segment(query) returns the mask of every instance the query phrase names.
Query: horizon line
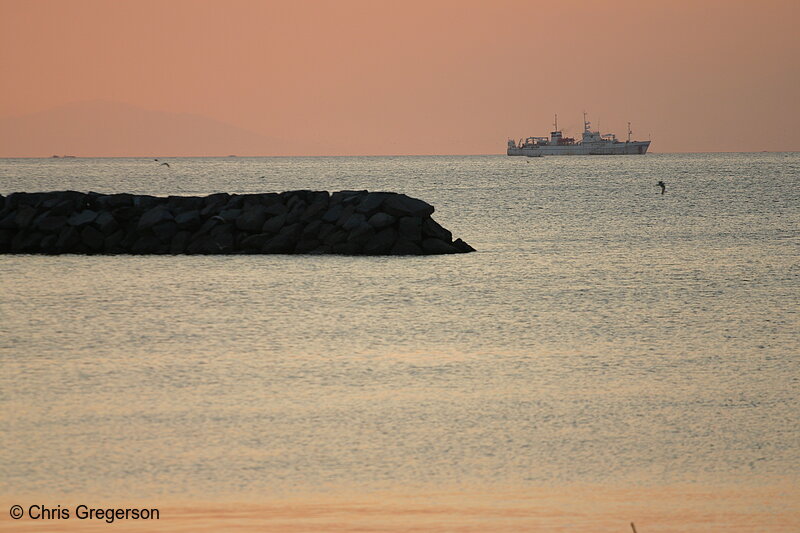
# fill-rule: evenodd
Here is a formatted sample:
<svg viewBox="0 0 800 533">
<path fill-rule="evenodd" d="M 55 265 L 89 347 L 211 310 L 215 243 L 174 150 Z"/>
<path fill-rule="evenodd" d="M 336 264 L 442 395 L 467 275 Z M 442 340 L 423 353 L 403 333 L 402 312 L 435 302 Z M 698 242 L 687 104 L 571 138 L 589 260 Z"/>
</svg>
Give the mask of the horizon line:
<svg viewBox="0 0 800 533">
<path fill-rule="evenodd" d="M 126 159 L 142 159 L 154 157 L 167 158 L 220 158 L 224 159 L 247 158 L 278 158 L 339 157 L 473 157 L 496 156 L 511 157 L 501 153 L 477 153 L 466 154 L 462 153 L 420 154 L 407 153 L 405 154 L 302 154 L 282 155 L 278 154 L 266 155 L 240 155 L 236 154 L 220 155 L 165 155 L 161 154 L 139 155 L 73 155 L 69 154 L 59 155 L 55 154 L 48 156 L 0 156 L 0 159 Z M 703 154 L 707 153 L 720 154 L 728 153 L 735 154 L 764 153 L 798 153 L 800 150 L 773 150 L 739 151 L 726 150 L 728 151 L 674 151 L 650 152 L 640 155 L 687 154 Z M 605 156 L 609 154 L 585 154 Z"/>
</svg>

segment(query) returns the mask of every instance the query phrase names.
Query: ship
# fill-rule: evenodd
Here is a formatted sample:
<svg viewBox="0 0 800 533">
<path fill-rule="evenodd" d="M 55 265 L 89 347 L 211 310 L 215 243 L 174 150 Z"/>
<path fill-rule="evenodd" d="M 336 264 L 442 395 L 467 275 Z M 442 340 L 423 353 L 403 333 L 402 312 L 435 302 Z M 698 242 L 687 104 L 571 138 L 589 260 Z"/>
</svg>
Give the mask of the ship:
<svg viewBox="0 0 800 533">
<path fill-rule="evenodd" d="M 598 131 L 592 131 L 591 124 L 586 118 L 586 113 L 584 113 L 584 130 L 580 142 L 570 137 L 564 137 L 562 131 L 558 129 L 557 114 L 554 123 L 554 130 L 550 132 L 550 137 L 529 137 L 516 143 L 512 138 L 508 140 L 507 155 L 535 157 L 547 155 L 642 155 L 647 153 L 651 140 L 641 141 L 631 140 L 631 134 L 630 123 L 628 123 L 628 133 L 626 142 L 618 140 L 614 134 L 602 134 Z"/>
</svg>

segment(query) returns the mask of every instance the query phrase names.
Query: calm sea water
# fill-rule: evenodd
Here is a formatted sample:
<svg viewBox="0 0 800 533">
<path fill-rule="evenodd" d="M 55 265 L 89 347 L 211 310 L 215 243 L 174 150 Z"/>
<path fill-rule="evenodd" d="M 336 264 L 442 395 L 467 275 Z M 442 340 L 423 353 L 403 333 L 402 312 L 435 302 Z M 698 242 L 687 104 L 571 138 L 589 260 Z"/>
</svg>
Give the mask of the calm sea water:
<svg viewBox="0 0 800 533">
<path fill-rule="evenodd" d="M 751 487 L 800 482 L 800 291 L 800 153 L 653 155 L 638 157 L 510 158 L 506 156 L 168 159 L 170 170 L 149 159 L 0 160 L 0 193 L 66 189 L 157 194 L 362 189 L 405 192 L 436 205 L 434 218 L 479 250 L 469 255 L 411 258 L 289 256 L 169 257 L 0 256 L 0 492 L 5 500 L 24 495 L 262 499 L 340 491 L 426 491 L 444 487 L 489 493 L 510 488 L 562 490 L 574 485 L 652 487 L 686 484 Z M 667 194 L 659 195 L 658 180 L 666 181 Z"/>
</svg>

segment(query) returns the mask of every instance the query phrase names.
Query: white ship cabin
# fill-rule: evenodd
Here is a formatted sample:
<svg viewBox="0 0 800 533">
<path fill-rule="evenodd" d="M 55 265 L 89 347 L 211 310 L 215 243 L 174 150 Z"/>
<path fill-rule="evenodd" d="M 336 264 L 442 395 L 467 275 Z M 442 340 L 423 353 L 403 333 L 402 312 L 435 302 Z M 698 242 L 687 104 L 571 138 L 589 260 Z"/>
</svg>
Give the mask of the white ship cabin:
<svg viewBox="0 0 800 533">
<path fill-rule="evenodd" d="M 563 137 L 561 130 L 555 130 L 550 133 L 549 143 L 547 138 L 537 138 L 542 140 L 542 144 L 557 145 L 570 145 L 575 144 L 575 139 L 571 137 Z"/>
<path fill-rule="evenodd" d="M 586 120 L 585 112 L 584 114 L 584 131 L 582 135 L 582 143 L 597 143 L 602 142 L 602 137 L 599 131 L 591 131 L 591 123 Z"/>
<path fill-rule="evenodd" d="M 616 138 L 615 134 L 611 133 L 606 134 L 602 134 L 598 131 L 591 131 L 591 122 L 586 120 L 586 113 L 584 113 L 584 131 L 582 135 L 582 143 L 615 143 L 619 142 Z"/>
<path fill-rule="evenodd" d="M 524 139 L 521 139 L 516 143 L 511 139 L 508 140 L 508 148 L 532 148 L 538 145 L 548 145 L 548 137 L 528 137 Z"/>
</svg>

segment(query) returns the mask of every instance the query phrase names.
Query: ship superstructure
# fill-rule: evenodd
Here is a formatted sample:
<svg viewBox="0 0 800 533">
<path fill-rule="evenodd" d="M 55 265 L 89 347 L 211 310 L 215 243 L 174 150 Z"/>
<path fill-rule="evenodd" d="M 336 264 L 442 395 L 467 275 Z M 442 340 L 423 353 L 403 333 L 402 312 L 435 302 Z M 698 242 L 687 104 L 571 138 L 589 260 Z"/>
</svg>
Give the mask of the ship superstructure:
<svg viewBox="0 0 800 533">
<path fill-rule="evenodd" d="M 564 137 L 562 131 L 558 129 L 557 115 L 554 124 L 554 130 L 550 132 L 550 137 L 529 137 L 525 139 L 521 139 L 518 143 L 511 139 L 508 140 L 507 156 L 527 156 L 534 157 L 542 155 L 634 155 L 645 154 L 651 142 L 631 140 L 630 122 L 628 125 L 628 134 L 626 142 L 618 140 L 614 134 L 602 134 L 598 131 L 592 131 L 591 124 L 586 118 L 586 113 L 584 113 L 584 130 L 580 142 L 570 137 Z"/>
</svg>

